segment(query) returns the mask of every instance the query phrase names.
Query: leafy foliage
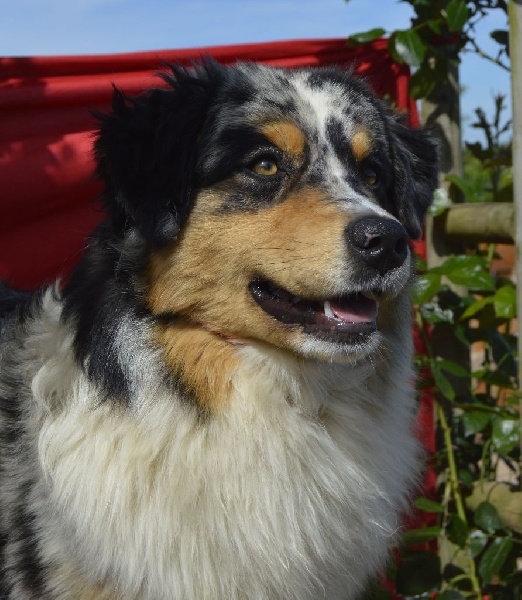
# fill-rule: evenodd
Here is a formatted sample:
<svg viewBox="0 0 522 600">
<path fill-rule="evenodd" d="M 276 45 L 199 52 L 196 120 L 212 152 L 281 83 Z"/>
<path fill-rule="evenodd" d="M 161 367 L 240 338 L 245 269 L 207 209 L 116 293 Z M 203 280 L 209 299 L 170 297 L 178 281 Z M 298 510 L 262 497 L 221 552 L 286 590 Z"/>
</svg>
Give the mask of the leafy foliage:
<svg viewBox="0 0 522 600">
<path fill-rule="evenodd" d="M 521 419 L 519 407 L 522 396 L 517 379 L 516 287 L 511 279 L 494 275 L 492 265 L 497 248 L 483 245 L 451 258 L 439 267 L 428 269 L 421 260 L 415 295 L 416 322 L 425 349 L 416 356 L 422 391 L 427 389 L 434 395 L 437 420 L 437 450 L 431 458 L 431 468 L 437 473 L 437 484 L 430 497 L 418 498 L 415 502 L 420 524 L 404 534 L 396 565 L 390 567 L 387 588 L 375 587 L 367 596 L 373 600 L 400 598 L 451 600 L 522 600 L 522 558 Z M 416 98 L 427 97 L 447 79 L 450 67 L 465 52 L 473 52 L 509 71 L 509 42 L 507 30 L 493 30 L 490 35 L 499 47 L 496 55 L 487 55 L 475 40 L 475 25 L 495 10 L 507 15 L 507 2 L 503 0 L 399 0 L 411 4 L 415 15 L 408 29 L 387 32 L 381 27 L 349 36 L 350 45 L 366 43 L 387 33 L 390 53 L 397 62 L 409 64 L 414 69 L 409 92 Z M 485 141 L 464 145 L 464 176 L 451 175 L 446 178 L 466 202 L 496 202 L 513 200 L 513 180 L 510 142 L 505 140 L 511 129 L 511 122 L 504 119 L 505 97 L 497 93 L 493 117 L 489 120 L 482 108 L 477 108 L 472 126 L 482 131 Z M 448 347 L 460 347 L 471 359 L 469 364 L 451 361 L 440 342 L 441 338 Z M 499 472 L 509 481 L 499 484 Z M 444 211 L 445 199 L 439 198 L 440 209 Z"/>
<path fill-rule="evenodd" d="M 512 148 L 510 140 L 507 144 L 503 138 L 511 131 L 511 119 L 503 121 L 503 114 L 506 107 L 505 102 L 505 95 L 501 94 L 493 95 L 495 110 L 492 120 L 488 120 L 482 108 L 475 109 L 476 120 L 470 126 L 483 131 L 486 143 L 484 145 L 479 142 L 465 143 L 465 160 L 463 176 L 451 175 L 447 176 L 447 180 L 457 187 L 467 202 L 501 202 L 512 201 L 513 197 Z"/>
<path fill-rule="evenodd" d="M 507 30 L 493 30 L 490 37 L 499 45 L 496 55 L 488 55 L 477 43 L 475 33 L 477 24 L 492 11 L 501 11 L 507 16 L 508 7 L 506 0 L 399 0 L 412 6 L 414 13 L 410 28 L 389 32 L 389 50 L 395 61 L 405 63 L 416 69 L 410 83 L 410 92 L 414 98 L 428 97 L 438 84 L 443 83 L 447 76 L 449 64 L 458 60 L 461 52 L 473 52 L 509 71 L 509 42 Z M 366 32 L 350 35 L 348 42 L 352 45 L 364 44 L 387 33 L 384 28 L 378 27 Z"/>
<path fill-rule="evenodd" d="M 401 579 L 396 581 L 396 591 L 403 596 L 414 597 L 459 598 L 479 598 L 486 593 L 491 600 L 520 600 L 522 588 L 516 561 L 522 554 L 522 528 L 515 530 L 509 527 L 504 516 L 505 504 L 489 503 L 487 493 L 474 511 L 467 500 L 481 482 L 495 482 L 500 466 L 512 474 L 512 483 L 507 496 L 508 500 L 519 498 L 520 521 L 522 525 L 522 502 L 518 466 L 520 459 L 520 416 L 516 407 L 518 396 L 516 338 L 514 334 L 515 304 L 515 285 L 508 279 L 492 277 L 490 267 L 494 253 L 489 249 L 449 258 L 442 266 L 422 272 L 416 291 L 416 321 L 424 339 L 425 351 L 416 358 L 423 377 L 423 386 L 437 391 L 437 404 L 439 448 L 432 460 L 438 474 L 436 498 L 419 498 L 414 505 L 429 516 L 426 526 L 406 533 L 403 540 L 404 551 L 409 558 L 415 549 L 432 555 L 438 558 L 443 547 L 448 561 L 441 565 L 440 580 L 435 580 L 430 562 L 425 587 L 421 592 L 416 588 L 422 564 L 416 564 L 410 568 L 411 558 L 400 569 Z M 432 343 L 441 324 L 454 333 L 447 340 L 447 344 L 462 344 L 481 358 L 471 369 L 439 357 Z M 469 293 L 460 297 L 452 290 L 451 283 L 467 286 Z M 404 587 L 411 576 L 413 588 Z"/>
</svg>

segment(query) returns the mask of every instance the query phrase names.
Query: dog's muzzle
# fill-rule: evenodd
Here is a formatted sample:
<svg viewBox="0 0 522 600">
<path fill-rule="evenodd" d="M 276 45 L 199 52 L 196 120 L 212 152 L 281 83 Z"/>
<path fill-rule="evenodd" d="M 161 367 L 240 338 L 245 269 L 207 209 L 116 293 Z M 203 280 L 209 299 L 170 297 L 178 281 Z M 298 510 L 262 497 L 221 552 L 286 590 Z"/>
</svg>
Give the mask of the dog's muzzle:
<svg viewBox="0 0 522 600">
<path fill-rule="evenodd" d="M 257 304 L 268 314 L 283 324 L 291 326 L 299 326 L 303 332 L 323 340 L 339 343 L 350 344 L 359 343 L 366 337 L 376 331 L 379 290 L 369 287 L 367 291 L 360 291 L 339 297 L 316 300 L 300 297 L 268 280 L 256 277 L 250 284 L 250 292 Z M 407 259 L 409 252 L 409 237 L 402 225 L 393 219 L 380 217 L 376 215 L 366 215 L 350 223 L 345 230 L 345 239 L 351 253 L 362 265 L 369 282 L 381 279 L 394 269 L 400 269 Z"/>
</svg>

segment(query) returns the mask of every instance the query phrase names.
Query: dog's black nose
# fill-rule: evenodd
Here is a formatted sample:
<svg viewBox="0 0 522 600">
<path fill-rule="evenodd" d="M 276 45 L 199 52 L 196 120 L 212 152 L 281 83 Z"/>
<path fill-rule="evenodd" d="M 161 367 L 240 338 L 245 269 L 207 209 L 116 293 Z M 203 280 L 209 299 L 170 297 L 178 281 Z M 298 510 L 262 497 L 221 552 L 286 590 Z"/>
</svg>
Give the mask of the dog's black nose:
<svg viewBox="0 0 522 600">
<path fill-rule="evenodd" d="M 367 266 L 377 270 L 383 275 L 392 269 L 401 266 L 405 261 L 408 255 L 409 237 L 404 227 L 395 220 L 375 215 L 366 215 L 351 222 L 346 229 L 346 236 L 350 246 Z"/>
</svg>

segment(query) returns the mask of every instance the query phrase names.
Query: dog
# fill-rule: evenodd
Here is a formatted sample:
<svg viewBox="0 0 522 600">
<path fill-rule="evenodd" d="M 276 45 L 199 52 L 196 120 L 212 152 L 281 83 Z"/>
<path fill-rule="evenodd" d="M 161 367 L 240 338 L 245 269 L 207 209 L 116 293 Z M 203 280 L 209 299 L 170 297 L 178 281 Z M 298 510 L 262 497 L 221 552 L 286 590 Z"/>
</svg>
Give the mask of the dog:
<svg viewBox="0 0 522 600">
<path fill-rule="evenodd" d="M 89 240 L 83 259 L 67 281 L 28 295 L 2 288 L 0 366 L 0 503 L 1 597 L 7 600 L 318 600 L 349 600 L 359 597 L 370 579 L 383 569 L 420 474 L 422 454 L 415 430 L 415 394 L 412 369 L 411 290 L 414 268 L 410 240 L 420 237 L 423 219 L 437 184 L 437 146 L 426 131 L 411 128 L 371 93 L 366 83 L 342 68 L 281 69 L 247 62 L 225 67 L 209 59 L 194 65 L 165 67 L 162 85 L 132 99 L 115 88 L 111 112 L 101 116 L 94 148 L 107 217 Z"/>
</svg>

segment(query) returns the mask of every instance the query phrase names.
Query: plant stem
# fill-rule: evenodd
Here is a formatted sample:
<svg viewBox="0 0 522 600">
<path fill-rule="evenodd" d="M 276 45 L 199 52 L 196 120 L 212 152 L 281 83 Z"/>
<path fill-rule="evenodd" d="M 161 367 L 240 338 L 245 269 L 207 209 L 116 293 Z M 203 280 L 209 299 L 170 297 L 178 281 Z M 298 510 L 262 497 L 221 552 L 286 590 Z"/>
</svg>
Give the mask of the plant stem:
<svg viewBox="0 0 522 600">
<path fill-rule="evenodd" d="M 478 55 L 482 58 L 498 66 L 508 72 L 511 71 L 510 67 L 498 59 L 491 56 L 484 52 L 478 45 L 474 39 L 468 36 L 467 42 L 469 42 L 473 49 L 472 51 Z"/>
<path fill-rule="evenodd" d="M 458 516 L 465 522 L 467 522 L 463 501 L 460 493 L 458 475 L 453 447 L 453 443 L 451 435 L 451 429 L 448 423 L 444 409 L 437 401 L 437 417 L 442 428 L 444 436 L 444 440 L 447 454 L 450 477 L 450 483 L 454 498 L 456 503 Z"/>
<path fill-rule="evenodd" d="M 444 442 L 447 456 L 449 471 L 449 485 L 457 507 L 457 513 L 460 519 L 468 526 L 466 514 L 463 499 L 460 491 L 458 474 L 453 446 L 452 432 L 443 407 L 435 395 L 435 400 L 437 417 L 443 432 Z M 426 352 L 430 360 L 434 361 L 434 354 L 430 339 L 426 333 L 424 320 L 419 310 L 415 310 L 416 322 L 419 328 L 425 346 Z M 476 571 L 474 559 L 468 555 L 469 569 L 469 579 L 471 583 L 472 589 L 478 600 L 482 597 L 480 583 Z"/>
<path fill-rule="evenodd" d="M 457 470 L 450 425 L 448 423 L 444 409 L 440 403 L 436 401 L 437 409 L 437 417 L 442 428 L 448 461 L 450 485 L 456 505 L 459 518 L 468 526 L 467 519 L 463 501 L 459 486 L 458 472 Z M 480 583 L 477 576 L 474 559 L 468 556 L 469 560 L 469 579 L 471 583 L 473 592 L 477 595 L 477 599 L 481 597 L 481 590 Z"/>
</svg>

